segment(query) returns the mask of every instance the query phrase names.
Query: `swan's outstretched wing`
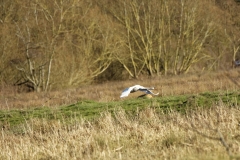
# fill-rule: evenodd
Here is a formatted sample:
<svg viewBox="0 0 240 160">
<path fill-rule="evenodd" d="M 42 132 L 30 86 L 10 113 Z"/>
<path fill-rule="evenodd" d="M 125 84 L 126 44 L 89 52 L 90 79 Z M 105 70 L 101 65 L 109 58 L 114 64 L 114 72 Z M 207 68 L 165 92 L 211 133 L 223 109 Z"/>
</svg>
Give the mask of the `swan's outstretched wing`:
<svg viewBox="0 0 240 160">
<path fill-rule="evenodd" d="M 120 98 L 127 97 L 130 93 L 132 89 L 132 87 L 128 87 L 130 88 L 127 88 L 123 90 L 121 95 Z"/>
<path fill-rule="evenodd" d="M 133 86 L 132 86 L 128 88 L 124 89 L 120 97 L 121 98 L 126 97 L 132 92 L 136 92 L 136 91 L 140 89 L 138 88 L 144 88 L 144 87 L 139 85 L 135 85 Z"/>
<path fill-rule="evenodd" d="M 148 90 L 147 89 L 148 94 L 152 94 L 156 96 L 157 95 L 159 95 L 159 93 L 153 93 L 152 91 Z"/>
<path fill-rule="evenodd" d="M 151 90 L 144 88 L 138 90 L 145 92 L 146 94 L 150 94 L 157 95 L 160 93 L 156 93 L 156 94 L 151 91 Z"/>
</svg>

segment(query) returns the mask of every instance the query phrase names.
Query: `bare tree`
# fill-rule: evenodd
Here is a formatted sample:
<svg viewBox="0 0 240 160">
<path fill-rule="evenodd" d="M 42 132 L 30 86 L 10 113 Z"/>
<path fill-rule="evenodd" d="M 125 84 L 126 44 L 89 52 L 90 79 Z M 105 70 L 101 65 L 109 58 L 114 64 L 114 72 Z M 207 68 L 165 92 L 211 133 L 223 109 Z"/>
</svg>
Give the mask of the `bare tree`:
<svg viewBox="0 0 240 160">
<path fill-rule="evenodd" d="M 10 59 L 12 59 L 13 54 L 17 51 L 16 47 L 17 41 L 15 37 L 16 36 L 13 36 L 12 32 L 15 28 L 14 24 L 12 24 L 12 21 L 17 17 L 18 13 L 16 1 L 1 1 L 0 6 L 0 31 L 1 29 L 0 36 L 0 82 L 4 82 L 6 84 L 12 83 L 13 82 L 16 75 L 16 72 L 12 70 L 12 69 L 9 64 Z"/>
<path fill-rule="evenodd" d="M 24 48 L 22 52 L 25 56 L 25 62 L 19 65 L 16 65 L 16 69 L 20 71 L 22 75 L 24 82 L 20 83 L 30 83 L 34 91 L 38 91 L 43 90 L 45 91 L 49 89 L 52 73 L 53 62 L 56 51 L 56 48 L 58 39 L 63 32 L 65 32 L 65 28 L 63 28 L 63 23 L 65 16 L 69 9 L 73 6 L 75 1 L 71 3 L 64 1 L 55 1 L 48 4 L 50 2 L 40 2 L 37 0 L 35 1 L 31 2 L 25 6 L 26 11 L 22 21 L 16 22 L 17 33 L 16 34 Z"/>
<path fill-rule="evenodd" d="M 79 0 L 77 4 L 69 10 L 68 15 L 67 13 L 68 18 L 64 20 L 65 25 L 68 29 L 68 32 L 64 32 L 58 46 L 57 51 L 58 53 L 56 57 L 55 57 L 57 61 L 55 63 L 56 67 L 53 72 L 57 72 L 54 78 L 57 84 L 62 87 L 75 86 L 79 86 L 79 85 L 93 82 L 93 80 L 107 69 L 113 60 L 113 54 L 117 52 L 119 42 L 115 39 L 113 25 L 109 22 L 106 16 L 99 16 L 99 10 L 92 5 L 92 3 L 87 3 L 81 0 Z"/>
<path fill-rule="evenodd" d="M 139 1 L 133 0 L 135 1 L 128 1 L 116 2 L 116 6 L 121 6 L 121 8 L 115 8 L 106 6 L 103 4 L 97 3 L 105 10 L 113 16 L 115 20 L 117 20 L 122 26 L 119 31 L 122 36 L 122 40 L 121 43 L 123 44 L 124 52 L 128 53 L 120 53 L 115 56 L 117 60 L 121 63 L 130 76 L 136 78 L 142 73 L 144 69 L 147 70 L 149 75 L 156 74 L 159 70 L 159 55 L 156 48 L 158 42 L 157 37 L 159 36 L 158 31 L 158 13 L 159 15 L 158 8 L 159 4 L 155 1 Z M 158 55 L 156 58 L 156 53 Z"/>
<path fill-rule="evenodd" d="M 239 32 L 240 26 L 240 15 L 238 11 L 240 7 L 233 2 L 233 1 L 228 0 L 226 1 L 221 2 L 220 6 L 224 8 L 229 14 L 225 15 L 224 16 L 226 22 L 224 25 L 224 32 L 230 47 L 230 51 L 232 55 L 232 61 L 235 62 L 240 60 L 239 50 L 240 44 Z M 233 27 L 229 24 L 233 23 L 234 25 L 234 27 Z"/>
<path fill-rule="evenodd" d="M 32 40 L 31 37 L 31 33 L 28 24 L 27 20 L 26 18 L 25 29 L 25 34 L 24 32 L 22 29 L 21 30 L 19 26 L 16 22 L 17 32 L 16 34 L 19 39 L 21 39 L 24 46 L 24 51 L 23 51 L 26 57 L 26 61 L 19 65 L 20 64 L 12 63 L 15 64 L 16 69 L 20 71 L 23 79 L 24 81 L 17 84 L 23 84 L 30 83 L 29 86 L 31 88 L 35 91 L 40 91 L 40 87 L 42 78 L 42 72 L 41 66 L 36 66 L 36 64 L 34 60 L 33 59 L 33 53 L 31 52 L 33 48 Z"/>
<path fill-rule="evenodd" d="M 205 17 L 205 21 L 201 21 L 204 19 L 198 17 L 198 13 L 199 13 L 198 9 L 199 7 L 197 1 L 195 1 L 181 0 L 180 2 L 181 12 L 180 10 L 179 25 L 178 23 L 179 28 L 179 32 L 177 35 L 177 44 L 175 53 L 174 58 L 173 69 L 175 74 L 183 73 L 187 73 L 191 66 L 195 63 L 205 58 L 209 56 L 201 52 L 205 43 L 214 30 L 214 26 L 212 22 Z"/>
<path fill-rule="evenodd" d="M 149 1 L 143 0 L 139 1 L 133 0 L 135 1 L 127 1 L 119 2 L 118 4 L 122 9 L 117 9 L 108 7 L 104 8 L 121 24 L 122 24 L 124 33 L 123 42 L 126 46 L 128 54 L 121 54 L 117 55 L 117 59 L 122 63 L 124 67 L 131 76 L 137 78 L 139 74 L 146 70 L 150 76 L 159 75 L 162 70 L 166 76 L 169 67 L 171 68 L 175 74 L 188 72 L 191 66 L 201 60 L 209 56 L 203 52 L 204 45 L 214 30 L 214 25 L 208 18 L 204 19 L 199 16 L 201 14 L 200 10 L 203 8 L 198 8 L 200 2 L 196 1 L 181 0 L 180 2 L 168 1 L 164 0 L 158 1 L 153 0 Z"/>
<path fill-rule="evenodd" d="M 126 70 L 129 74 L 132 77 L 137 78 L 141 72 L 145 64 L 143 63 L 144 61 L 141 55 L 142 54 L 137 51 L 137 47 L 139 47 L 139 45 L 138 41 L 135 36 L 136 35 L 136 31 L 134 27 L 136 27 L 136 19 L 138 23 L 139 21 L 139 17 L 137 12 L 138 7 L 138 3 L 135 1 L 131 2 L 125 1 L 121 4 L 123 7 L 123 13 L 119 15 L 118 13 L 113 12 L 113 16 L 120 21 L 120 22 L 123 26 L 126 34 L 125 34 L 123 43 L 125 44 L 126 50 L 129 54 L 129 55 L 124 54 L 120 54 L 116 55 L 116 57 Z"/>
</svg>

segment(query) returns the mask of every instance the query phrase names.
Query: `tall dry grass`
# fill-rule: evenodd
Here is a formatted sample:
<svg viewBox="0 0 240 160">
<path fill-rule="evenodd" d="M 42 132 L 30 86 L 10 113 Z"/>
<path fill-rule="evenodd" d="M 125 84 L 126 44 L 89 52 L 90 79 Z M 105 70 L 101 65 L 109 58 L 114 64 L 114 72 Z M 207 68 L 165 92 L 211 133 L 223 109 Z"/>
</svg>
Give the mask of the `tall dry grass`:
<svg viewBox="0 0 240 160">
<path fill-rule="evenodd" d="M 20 160 L 25 159 L 67 159 L 71 160 L 78 159 L 158 159 L 218 159 L 240 159 L 240 112 L 239 108 L 229 108 L 223 105 L 219 105 L 208 109 L 199 109 L 194 111 L 190 111 L 185 115 L 175 112 L 171 112 L 170 114 L 158 113 L 152 108 L 148 108 L 142 111 L 137 112 L 135 116 L 129 116 L 120 108 L 116 109 L 113 114 L 106 112 L 102 113 L 99 119 L 92 121 L 75 121 L 73 116 L 72 124 L 61 123 L 60 121 L 50 121 L 35 119 L 28 121 L 17 129 L 19 134 L 4 130 L 1 131 L 0 140 L 0 158 L 5 160 L 16 159 Z"/>
<path fill-rule="evenodd" d="M 119 81 L 107 82 L 100 84 L 95 84 L 73 88 L 65 90 L 48 92 L 36 93 L 18 93 L 15 91 L 9 91 L 9 88 L 0 88 L 0 109 L 23 108 L 33 107 L 38 106 L 55 106 L 72 104 L 85 99 L 103 102 L 113 101 L 120 100 L 119 96 L 124 88 L 137 84 L 145 86 L 154 86 L 155 88 L 154 92 L 158 92 L 161 94 L 159 96 L 173 95 L 186 94 L 195 94 L 203 92 L 207 92 L 223 90 L 236 90 L 240 89 L 240 68 L 230 70 L 218 72 L 212 72 L 200 74 L 194 74 L 174 76 L 164 76 L 152 78 L 143 77 L 136 80 L 136 79 L 125 81 Z M 127 98 L 135 98 L 143 93 L 134 93 Z"/>
</svg>

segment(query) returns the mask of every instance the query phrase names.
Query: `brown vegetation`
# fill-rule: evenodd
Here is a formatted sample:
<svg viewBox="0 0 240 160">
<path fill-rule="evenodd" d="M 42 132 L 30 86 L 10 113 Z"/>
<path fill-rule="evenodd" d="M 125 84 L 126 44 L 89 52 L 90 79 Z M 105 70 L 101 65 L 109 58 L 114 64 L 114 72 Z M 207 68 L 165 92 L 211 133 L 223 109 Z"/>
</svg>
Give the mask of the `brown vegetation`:
<svg viewBox="0 0 240 160">
<path fill-rule="evenodd" d="M 73 124 L 68 125 L 59 121 L 50 121 L 35 119 L 28 121 L 17 129 L 22 130 L 22 134 L 18 135 L 4 130 L 1 131 L 0 142 L 0 155 L 1 159 L 59 159 L 217 159 L 240 159 L 240 133 L 239 131 L 240 113 L 239 109 L 219 105 L 207 110 L 198 110 L 190 112 L 185 115 L 174 112 L 167 114 L 156 113 L 153 108 L 149 108 L 137 113 L 137 117 L 130 117 L 121 109 L 114 110 L 114 116 L 108 112 L 102 113 L 101 117 L 95 121 L 76 121 L 72 120 Z"/>
<path fill-rule="evenodd" d="M 81 0 L 58 0 L 48 1 L 28 0 L 23 2 L 18 0 L 1 2 L 0 27 L 0 78 L 1 86 L 22 86 L 20 92 L 26 91 L 45 91 L 82 86 L 96 82 L 102 82 L 106 80 L 125 80 L 129 78 L 139 78 L 143 76 L 158 77 L 165 75 L 179 75 L 187 73 L 198 73 L 208 71 L 227 70 L 232 67 L 231 63 L 239 58 L 240 54 L 239 50 L 240 42 L 239 37 L 240 19 L 238 2 L 233 0 L 183 0 L 179 1 L 169 0 L 145 0 L 123 1 L 105 0 L 99 1 L 91 0 L 87 1 Z"/>
<path fill-rule="evenodd" d="M 42 106 L 53 107 L 72 104 L 86 99 L 101 102 L 119 101 L 120 92 L 125 88 L 137 84 L 145 86 L 154 86 L 160 96 L 190 94 L 197 94 L 203 92 L 234 90 L 240 90 L 240 72 L 239 67 L 233 68 L 232 63 L 240 58 L 240 17 L 239 12 L 240 6 L 238 0 L 137 0 L 129 1 L 103 0 L 99 1 L 93 0 L 58 0 L 48 1 L 28 0 L 24 1 L 13 0 L 0 2 L 0 110 L 23 109 Z M 57 120 L 37 119 L 26 120 L 24 124 L 17 125 L 14 131 L 3 127 L 0 136 L 0 159 L 240 159 L 240 118 L 239 106 L 226 106 L 220 102 L 206 109 L 198 108 L 193 111 L 188 110 L 186 114 L 182 114 L 176 111 L 172 111 L 167 114 L 158 112 L 153 108 L 146 108 L 140 111 L 137 110 L 135 115 L 127 115 L 120 105 L 112 114 L 107 111 L 103 112 L 100 117 L 91 121 L 76 119 L 72 117 L 70 122 Z M 127 98 L 136 98 L 143 93 L 132 93 Z"/>
</svg>

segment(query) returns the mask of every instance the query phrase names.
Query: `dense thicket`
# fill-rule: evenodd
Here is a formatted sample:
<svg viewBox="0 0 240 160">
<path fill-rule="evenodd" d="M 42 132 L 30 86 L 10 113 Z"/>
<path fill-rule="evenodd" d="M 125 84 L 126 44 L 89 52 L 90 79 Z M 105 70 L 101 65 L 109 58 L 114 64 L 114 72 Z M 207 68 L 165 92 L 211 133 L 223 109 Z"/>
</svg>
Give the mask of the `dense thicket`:
<svg viewBox="0 0 240 160">
<path fill-rule="evenodd" d="M 237 1 L 231 0 L 182 0 L 178 1 L 172 0 L 98 0 L 55 0 L 51 1 L 43 0 L 27 0 L 23 2 L 18 0 L 0 1 L 0 57 L 0 75 L 1 85 L 24 85 L 35 91 L 57 89 L 80 85 L 97 81 L 132 78 L 137 78 L 141 75 L 158 76 L 172 74 L 181 74 L 192 72 L 226 69 L 232 67 L 232 61 L 238 59 L 240 42 L 240 6 Z"/>
</svg>

